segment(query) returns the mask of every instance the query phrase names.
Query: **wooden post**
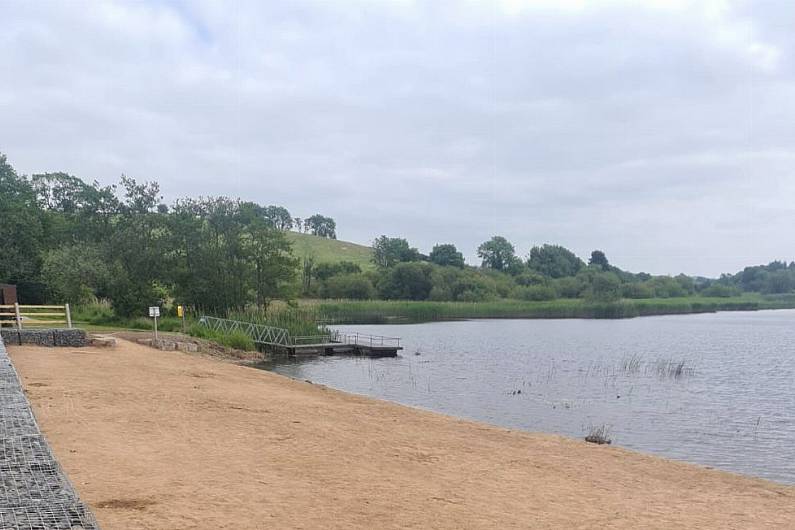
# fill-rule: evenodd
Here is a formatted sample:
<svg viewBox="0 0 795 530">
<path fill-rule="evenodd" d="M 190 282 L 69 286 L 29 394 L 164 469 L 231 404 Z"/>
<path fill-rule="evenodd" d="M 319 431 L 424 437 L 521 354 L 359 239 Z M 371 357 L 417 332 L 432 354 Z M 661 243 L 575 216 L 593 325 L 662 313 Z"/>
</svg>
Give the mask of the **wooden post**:
<svg viewBox="0 0 795 530">
<path fill-rule="evenodd" d="M 64 307 L 65 307 L 65 313 L 67 326 L 70 330 L 72 327 L 72 322 L 71 317 L 70 306 L 67 302 Z"/>
<path fill-rule="evenodd" d="M 16 301 L 14 305 L 17 327 L 18 329 L 22 329 L 22 322 L 19 305 Z"/>
</svg>

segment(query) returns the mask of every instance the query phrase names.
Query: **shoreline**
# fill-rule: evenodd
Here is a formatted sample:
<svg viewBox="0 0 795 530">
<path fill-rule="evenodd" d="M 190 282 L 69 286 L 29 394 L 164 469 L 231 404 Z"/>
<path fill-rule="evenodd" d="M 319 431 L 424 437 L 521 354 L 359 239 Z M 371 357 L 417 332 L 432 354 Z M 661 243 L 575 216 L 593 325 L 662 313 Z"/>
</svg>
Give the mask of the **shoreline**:
<svg viewBox="0 0 795 530">
<path fill-rule="evenodd" d="M 795 309 L 795 297 L 782 297 L 745 296 L 728 298 L 713 298 L 687 297 L 683 298 L 623 300 L 612 302 L 588 302 L 578 299 L 562 299 L 536 302 L 512 300 L 484 302 L 383 301 L 351 301 L 304 300 L 300 303 L 317 311 L 319 320 L 328 325 L 387 324 L 417 323 L 481 319 L 577 319 L 616 320 L 650 316 L 700 314 L 722 312 Z"/>
<path fill-rule="evenodd" d="M 8 348 L 46 437 L 78 490 L 106 530 L 116 528 L 411 528 L 640 527 L 755 527 L 786 528 L 795 517 L 795 487 L 665 459 L 616 447 L 597 446 L 559 436 L 515 431 L 331 389 L 246 366 L 190 354 L 158 351 L 119 339 L 115 348 L 52 349 L 21 346 Z"/>
</svg>

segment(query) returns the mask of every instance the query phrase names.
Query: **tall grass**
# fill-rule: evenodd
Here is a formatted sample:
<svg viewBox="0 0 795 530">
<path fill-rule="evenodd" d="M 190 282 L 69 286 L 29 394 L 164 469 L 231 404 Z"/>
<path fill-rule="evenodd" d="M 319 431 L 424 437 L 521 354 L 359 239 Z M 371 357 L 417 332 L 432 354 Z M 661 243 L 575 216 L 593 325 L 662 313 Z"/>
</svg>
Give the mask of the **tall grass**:
<svg viewBox="0 0 795 530">
<path fill-rule="evenodd" d="M 243 332 L 239 331 L 228 333 L 215 331 L 203 325 L 194 322 L 188 329 L 188 333 L 192 336 L 212 341 L 231 348 L 247 351 L 254 351 L 256 347 L 253 339 Z"/>
<path fill-rule="evenodd" d="M 243 321 L 263 325 L 287 329 L 291 336 L 314 336 L 327 334 L 328 330 L 323 326 L 318 324 L 318 314 L 312 306 L 295 306 L 297 305 L 281 304 L 271 304 L 267 311 L 253 307 L 235 311 L 228 312 L 228 319 Z"/>
<path fill-rule="evenodd" d="M 318 319 L 326 323 L 358 323 L 362 324 L 409 323 L 448 320 L 486 318 L 582 318 L 609 319 L 668 314 L 681 314 L 736 310 L 795 308 L 795 297 L 772 297 L 756 295 L 746 295 L 730 298 L 685 297 L 681 298 L 623 300 L 615 302 L 593 302 L 577 299 L 560 299 L 549 301 L 531 301 L 505 300 L 485 302 L 376 301 L 303 301 L 303 306 L 314 310 Z"/>
<path fill-rule="evenodd" d="M 153 319 L 145 316 L 126 318 L 118 317 L 113 310 L 109 302 L 101 300 L 94 303 L 75 306 L 72 310 L 72 319 L 78 326 L 82 323 L 100 326 L 115 327 L 126 329 L 153 330 Z M 164 316 L 158 319 L 158 330 L 167 332 L 180 331 L 182 326 L 181 320 L 172 316 Z"/>
</svg>

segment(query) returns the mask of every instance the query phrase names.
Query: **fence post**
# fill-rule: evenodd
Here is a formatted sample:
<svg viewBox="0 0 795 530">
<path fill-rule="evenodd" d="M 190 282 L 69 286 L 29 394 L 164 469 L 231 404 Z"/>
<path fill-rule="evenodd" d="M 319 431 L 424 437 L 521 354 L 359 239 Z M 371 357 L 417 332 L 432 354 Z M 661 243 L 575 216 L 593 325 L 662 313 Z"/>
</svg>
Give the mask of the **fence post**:
<svg viewBox="0 0 795 530">
<path fill-rule="evenodd" d="M 65 313 L 67 326 L 70 330 L 72 327 L 72 323 L 71 316 L 70 307 L 69 303 L 66 303 L 64 307 L 65 307 Z"/>
<path fill-rule="evenodd" d="M 15 302 L 14 307 L 17 326 L 18 329 L 22 329 L 22 321 L 20 311 L 19 304 Z"/>
</svg>

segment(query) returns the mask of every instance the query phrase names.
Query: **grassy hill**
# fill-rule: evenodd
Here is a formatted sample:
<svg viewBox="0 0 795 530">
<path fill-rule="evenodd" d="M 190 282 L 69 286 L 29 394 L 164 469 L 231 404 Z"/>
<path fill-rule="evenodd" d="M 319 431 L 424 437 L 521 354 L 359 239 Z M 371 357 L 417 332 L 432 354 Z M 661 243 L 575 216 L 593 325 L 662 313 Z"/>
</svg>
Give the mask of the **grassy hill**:
<svg viewBox="0 0 795 530">
<path fill-rule="evenodd" d="M 371 261 L 372 251 L 371 247 L 349 242 L 324 238 L 312 235 L 293 232 L 287 232 L 287 236 L 293 245 L 293 253 L 297 258 L 302 259 L 306 256 L 314 257 L 316 263 L 330 263 L 342 261 L 349 261 L 357 264 L 364 270 L 372 269 L 373 265 Z"/>
</svg>

